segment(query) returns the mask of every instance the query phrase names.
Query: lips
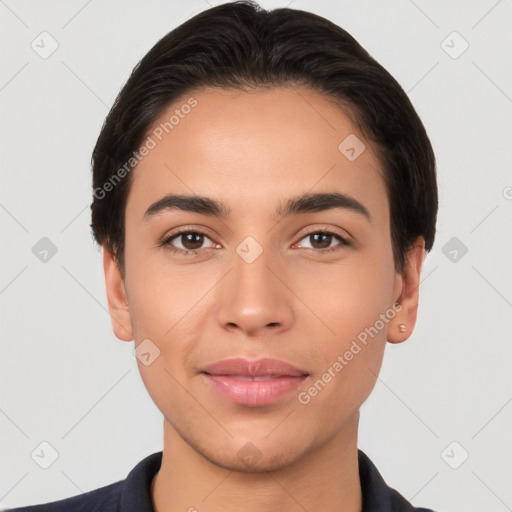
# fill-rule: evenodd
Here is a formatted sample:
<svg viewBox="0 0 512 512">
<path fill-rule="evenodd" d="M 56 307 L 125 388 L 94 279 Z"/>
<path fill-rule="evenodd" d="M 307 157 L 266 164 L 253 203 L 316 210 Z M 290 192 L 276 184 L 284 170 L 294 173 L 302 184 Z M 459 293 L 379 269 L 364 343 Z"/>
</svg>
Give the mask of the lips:
<svg viewBox="0 0 512 512">
<path fill-rule="evenodd" d="M 201 371 L 207 383 L 223 397 L 234 403 L 247 406 L 263 406 L 268 405 L 297 390 L 309 374 L 285 362 L 273 359 L 264 359 L 256 361 L 250 361 L 240 358 L 216 362 L 205 367 Z"/>
<path fill-rule="evenodd" d="M 251 361 L 241 358 L 235 358 L 216 362 L 201 369 L 202 372 L 212 375 L 218 375 L 239 377 L 243 380 L 262 380 L 262 378 L 297 377 L 308 375 L 306 371 L 301 370 L 290 364 L 279 360 L 266 358 L 255 361 Z"/>
</svg>

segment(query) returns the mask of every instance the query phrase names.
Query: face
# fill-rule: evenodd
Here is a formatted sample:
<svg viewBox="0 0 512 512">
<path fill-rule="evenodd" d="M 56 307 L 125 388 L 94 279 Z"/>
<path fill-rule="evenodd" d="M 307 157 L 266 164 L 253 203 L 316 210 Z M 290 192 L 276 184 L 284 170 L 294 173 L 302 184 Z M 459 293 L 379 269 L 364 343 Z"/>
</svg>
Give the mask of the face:
<svg viewBox="0 0 512 512">
<path fill-rule="evenodd" d="M 289 464 L 342 435 L 371 391 L 380 368 L 386 341 L 404 341 L 410 334 L 416 315 L 418 279 L 423 251 L 420 243 L 410 273 L 395 274 L 391 242 L 389 207 L 381 166 L 370 144 L 337 106 L 313 91 L 285 88 L 246 92 L 210 89 L 198 91 L 171 106 L 156 122 L 148 134 L 157 142 L 135 169 L 125 212 L 125 253 L 126 273 L 124 283 L 109 253 L 105 251 L 107 290 L 115 333 L 121 340 L 132 340 L 146 355 L 137 361 L 146 389 L 164 416 L 166 424 L 200 454 L 220 466 L 247 471 L 243 454 L 252 450 L 254 469 L 267 470 Z M 214 378 L 201 372 L 207 365 L 231 358 L 280 360 L 299 369 L 302 377 L 274 377 L 266 383 Z M 158 128 L 178 109 L 182 114 L 167 135 Z M 200 196 L 215 203 L 175 201 L 171 195 Z M 397 322 L 408 323 L 408 334 L 398 334 Z M 180 109 L 192 96 L 198 102 L 192 109 Z M 305 194 L 314 197 L 288 205 Z M 401 312 L 392 306 L 401 301 Z"/>
</svg>

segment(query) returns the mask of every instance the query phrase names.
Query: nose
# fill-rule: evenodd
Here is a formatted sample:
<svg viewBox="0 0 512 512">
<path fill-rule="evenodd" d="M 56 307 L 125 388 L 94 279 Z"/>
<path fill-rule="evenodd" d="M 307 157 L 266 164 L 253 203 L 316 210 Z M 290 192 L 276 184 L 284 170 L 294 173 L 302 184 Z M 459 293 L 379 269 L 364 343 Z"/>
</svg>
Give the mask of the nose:
<svg viewBox="0 0 512 512">
<path fill-rule="evenodd" d="M 218 320 L 222 329 L 241 332 L 247 336 L 263 336 L 267 334 L 276 334 L 290 328 L 293 322 L 294 314 L 293 294 L 290 290 L 289 278 L 283 267 L 283 262 L 270 254 L 270 250 L 264 250 L 254 261 L 250 262 L 236 254 L 233 260 L 233 268 L 222 282 L 219 292 Z"/>
</svg>

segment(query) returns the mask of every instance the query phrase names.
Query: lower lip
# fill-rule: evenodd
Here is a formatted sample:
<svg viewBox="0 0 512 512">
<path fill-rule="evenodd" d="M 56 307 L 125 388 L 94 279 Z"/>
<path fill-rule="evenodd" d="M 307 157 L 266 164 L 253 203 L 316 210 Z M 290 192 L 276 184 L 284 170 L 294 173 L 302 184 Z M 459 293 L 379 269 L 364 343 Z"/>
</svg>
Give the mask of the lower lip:
<svg viewBox="0 0 512 512">
<path fill-rule="evenodd" d="M 306 376 L 297 377 L 289 376 L 266 380 L 253 381 L 241 380 L 227 376 L 220 376 L 203 373 L 207 381 L 213 388 L 230 401 L 234 403 L 250 406 L 261 406 L 270 404 L 276 401 L 280 398 L 297 389 L 306 378 Z"/>
</svg>

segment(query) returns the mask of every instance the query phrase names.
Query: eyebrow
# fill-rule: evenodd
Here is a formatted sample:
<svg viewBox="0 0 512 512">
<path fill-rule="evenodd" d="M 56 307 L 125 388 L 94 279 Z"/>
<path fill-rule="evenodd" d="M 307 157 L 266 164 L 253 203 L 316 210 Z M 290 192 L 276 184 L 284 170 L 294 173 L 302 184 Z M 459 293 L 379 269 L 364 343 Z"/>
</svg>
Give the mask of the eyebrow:
<svg viewBox="0 0 512 512">
<path fill-rule="evenodd" d="M 293 215 L 309 212 L 318 212 L 338 208 L 355 212 L 363 216 L 371 223 L 372 218 L 367 208 L 353 197 L 337 192 L 331 193 L 317 193 L 311 194 L 307 193 L 287 201 L 285 205 L 278 208 L 276 212 L 277 220 Z M 169 194 L 150 205 L 144 215 L 144 220 L 149 220 L 156 215 L 165 211 L 175 209 L 222 218 L 228 217 L 232 210 L 226 205 L 214 199 L 203 196 Z"/>
</svg>

